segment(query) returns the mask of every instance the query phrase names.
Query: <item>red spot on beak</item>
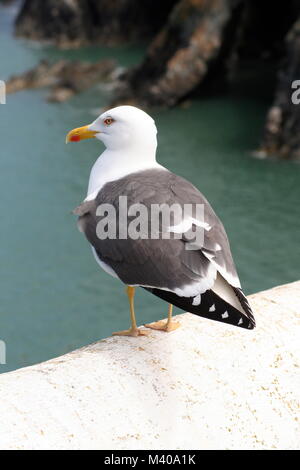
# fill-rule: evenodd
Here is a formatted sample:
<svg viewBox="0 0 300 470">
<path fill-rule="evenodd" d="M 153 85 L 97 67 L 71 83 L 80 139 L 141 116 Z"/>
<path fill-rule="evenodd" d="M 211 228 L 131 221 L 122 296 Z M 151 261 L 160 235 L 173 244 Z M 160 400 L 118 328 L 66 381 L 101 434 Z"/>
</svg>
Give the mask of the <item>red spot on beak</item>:
<svg viewBox="0 0 300 470">
<path fill-rule="evenodd" d="M 74 135 L 70 137 L 72 138 L 70 139 L 72 142 L 76 142 L 80 141 L 80 136 L 78 135 Z"/>
</svg>

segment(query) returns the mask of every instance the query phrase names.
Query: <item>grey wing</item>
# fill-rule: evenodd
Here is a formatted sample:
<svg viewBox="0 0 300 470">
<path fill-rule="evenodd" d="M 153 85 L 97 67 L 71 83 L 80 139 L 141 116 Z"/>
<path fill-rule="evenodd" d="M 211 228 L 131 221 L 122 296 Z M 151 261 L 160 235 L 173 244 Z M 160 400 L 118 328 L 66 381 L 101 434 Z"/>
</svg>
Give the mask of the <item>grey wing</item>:
<svg viewBox="0 0 300 470">
<path fill-rule="evenodd" d="M 207 230 L 203 230 L 203 236 L 199 249 L 206 258 L 215 266 L 218 271 L 227 281 L 231 285 L 240 289 L 240 283 L 236 269 L 231 252 L 230 246 L 226 232 L 223 225 L 204 196 L 200 193 L 198 189 L 189 182 L 179 177 L 175 176 L 174 181 L 171 187 L 173 192 L 178 196 L 179 200 L 185 203 L 191 202 L 197 204 L 203 205 L 203 216 L 204 222 L 208 225 L 209 229 Z"/>
<path fill-rule="evenodd" d="M 94 201 L 89 201 L 79 213 L 79 225 L 101 260 L 110 266 L 124 283 L 132 285 L 140 285 L 174 291 L 179 295 L 188 296 L 197 295 L 212 287 L 218 270 L 228 282 L 232 278 L 238 287 L 238 279 L 230 251 L 228 240 L 223 226 L 204 197 L 191 183 L 167 171 L 149 170 L 134 176 L 106 184 Z M 119 195 L 127 196 L 128 206 L 139 203 L 150 209 L 153 204 L 204 204 L 204 219 L 211 229 L 204 231 L 203 245 L 193 250 L 186 250 L 187 234 L 183 234 L 180 238 L 156 239 L 149 238 L 145 239 L 99 239 L 96 233 L 96 226 L 100 219 L 96 214 L 97 206 L 102 203 L 110 203 L 115 207 L 117 219 L 120 211 Z M 166 227 L 160 225 L 160 233 L 166 231 Z"/>
<path fill-rule="evenodd" d="M 72 211 L 73 214 L 79 216 L 78 219 L 77 224 L 79 231 L 84 233 L 85 231 L 86 224 L 86 220 L 88 220 L 95 214 L 96 208 L 95 200 L 90 200 L 92 201 L 84 201 Z"/>
</svg>

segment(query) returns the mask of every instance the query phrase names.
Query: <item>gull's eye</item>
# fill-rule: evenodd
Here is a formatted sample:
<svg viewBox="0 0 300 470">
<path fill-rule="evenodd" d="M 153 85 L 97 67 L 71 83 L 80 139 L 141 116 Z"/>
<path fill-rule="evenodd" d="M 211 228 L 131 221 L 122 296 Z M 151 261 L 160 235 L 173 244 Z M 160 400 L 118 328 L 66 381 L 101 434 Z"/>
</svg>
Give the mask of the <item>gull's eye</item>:
<svg viewBox="0 0 300 470">
<path fill-rule="evenodd" d="M 103 121 L 106 126 L 107 126 L 111 125 L 114 121 L 114 119 L 110 118 L 105 118 L 107 119 L 103 119 L 105 120 Z"/>
</svg>

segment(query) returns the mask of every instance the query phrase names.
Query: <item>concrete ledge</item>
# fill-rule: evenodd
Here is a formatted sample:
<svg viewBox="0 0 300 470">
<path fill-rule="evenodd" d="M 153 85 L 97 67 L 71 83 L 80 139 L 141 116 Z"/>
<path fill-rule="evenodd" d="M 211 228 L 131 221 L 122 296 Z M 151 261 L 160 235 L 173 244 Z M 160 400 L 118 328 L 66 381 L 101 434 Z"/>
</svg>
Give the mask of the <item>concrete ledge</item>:
<svg viewBox="0 0 300 470">
<path fill-rule="evenodd" d="M 45 363 L 0 375 L 0 449 L 224 449 L 296 449 L 300 446 L 299 418 L 299 337 L 300 281 L 250 296 L 258 326 L 254 331 L 248 331 L 202 319 L 187 313 L 177 317 L 183 327 L 169 334 L 152 331 L 150 337 L 128 338 L 115 337 L 106 339 Z"/>
</svg>

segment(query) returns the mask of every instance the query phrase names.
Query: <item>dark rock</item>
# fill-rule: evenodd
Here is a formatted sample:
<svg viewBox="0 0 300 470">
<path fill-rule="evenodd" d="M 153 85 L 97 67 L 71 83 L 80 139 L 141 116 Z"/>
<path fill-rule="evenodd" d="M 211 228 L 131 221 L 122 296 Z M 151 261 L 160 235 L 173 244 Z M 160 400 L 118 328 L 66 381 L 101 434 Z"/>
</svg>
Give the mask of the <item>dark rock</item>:
<svg viewBox="0 0 300 470">
<path fill-rule="evenodd" d="M 16 21 L 16 34 L 31 39 L 51 41 L 62 47 L 73 47 L 88 43 L 99 43 L 107 45 L 112 45 L 147 39 L 153 36 L 164 23 L 170 10 L 177 0 L 165 0 L 160 2 L 148 0 L 46 0 L 25 0 L 24 4 Z"/>
<path fill-rule="evenodd" d="M 146 106 L 172 106 L 197 89 L 211 68 L 215 66 L 220 56 L 222 46 L 226 41 L 225 36 L 230 30 L 229 26 L 234 16 L 234 12 L 242 2 L 238 0 L 216 0 L 212 1 L 198 0 L 181 0 L 175 6 L 164 27 L 154 39 L 149 48 L 142 64 L 124 76 L 124 81 L 127 86 L 122 91 L 119 98 L 121 101 L 136 100 Z M 222 58 L 224 62 L 225 53 Z"/>
<path fill-rule="evenodd" d="M 300 82 L 300 19 L 298 19 L 291 29 L 286 39 L 286 55 L 281 65 L 278 78 L 278 82 L 273 103 L 267 114 L 262 145 L 260 150 L 267 155 L 278 155 L 284 158 L 292 158 L 299 159 L 300 151 L 300 92 L 297 93 L 297 87 L 299 90 Z M 291 98 L 295 92 L 295 99 L 298 95 L 299 104 Z M 298 80 L 298 85 L 293 87 L 293 82 Z"/>
<path fill-rule="evenodd" d="M 42 61 L 34 68 L 20 75 L 11 77 L 6 84 L 7 93 L 11 93 L 22 90 L 44 87 L 51 87 L 51 93 L 49 97 L 49 101 L 55 101 L 60 102 L 65 101 L 74 95 L 86 89 L 99 82 L 107 80 L 111 77 L 116 68 L 116 64 L 114 60 L 104 60 L 94 63 L 90 63 L 75 61 L 59 60 L 61 61 L 51 64 L 46 61 Z"/>
</svg>

